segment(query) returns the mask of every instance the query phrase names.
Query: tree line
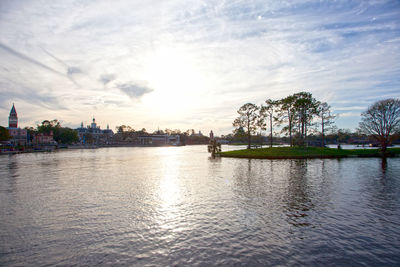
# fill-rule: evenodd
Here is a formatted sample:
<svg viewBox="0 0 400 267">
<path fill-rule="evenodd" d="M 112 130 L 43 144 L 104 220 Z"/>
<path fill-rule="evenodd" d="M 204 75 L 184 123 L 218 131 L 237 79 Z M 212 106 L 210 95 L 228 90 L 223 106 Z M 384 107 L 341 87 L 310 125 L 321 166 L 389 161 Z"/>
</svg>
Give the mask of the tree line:
<svg viewBox="0 0 400 267">
<path fill-rule="evenodd" d="M 233 131 L 236 133 L 245 133 L 247 137 L 248 148 L 251 148 L 251 139 L 257 130 L 266 130 L 269 125 L 270 145 L 272 148 L 273 127 L 280 127 L 282 133 L 289 137 L 289 142 L 290 146 L 297 145 L 302 146 L 307 145 L 307 138 L 309 134 L 320 133 L 322 140 L 322 147 L 326 142 L 326 132 L 336 130 L 336 136 L 344 135 L 341 131 L 337 131 L 334 121 L 337 116 L 331 113 L 331 107 L 325 102 L 318 101 L 308 92 L 299 92 L 278 100 L 267 99 L 264 104 L 258 106 L 251 103 L 247 103 L 240 107 L 237 113 L 240 115 L 233 121 L 233 126 L 238 127 Z M 390 98 L 374 102 L 365 112 L 361 113 L 361 121 L 356 131 L 355 136 L 371 138 L 378 143 L 384 153 L 393 140 L 399 137 L 400 131 L 400 99 Z"/>
<path fill-rule="evenodd" d="M 40 133 L 47 134 L 53 133 L 53 138 L 57 143 L 62 144 L 71 144 L 79 141 L 78 132 L 73 129 L 66 127 L 62 127 L 60 123 L 57 119 L 53 119 L 55 120 L 46 120 L 42 121 L 41 125 L 37 125 L 37 127 L 36 128 L 32 127 L 25 127 L 28 133 L 28 137 L 32 143 L 32 141 L 35 135 Z"/>
<path fill-rule="evenodd" d="M 307 144 L 307 137 L 310 132 L 315 132 L 318 125 L 321 126 L 322 144 L 325 145 L 325 135 L 326 131 L 330 130 L 334 124 L 335 115 L 331 113 L 331 107 L 325 102 L 318 101 L 308 92 L 299 92 L 278 100 L 267 99 L 264 103 L 259 106 L 252 103 L 247 103 L 241 106 L 237 112 L 239 115 L 234 121 L 232 125 L 236 127 L 235 132 L 242 131 L 246 132 L 248 147 L 251 146 L 252 135 L 256 134 L 257 130 L 263 131 L 269 129 L 270 145 L 272 148 L 273 132 L 274 127 L 279 127 L 282 133 L 288 136 L 290 146 L 297 145 L 303 145 Z"/>
<path fill-rule="evenodd" d="M 116 133 L 113 138 L 114 141 L 119 142 L 127 142 L 134 143 L 139 141 L 138 138 L 139 136 L 156 135 L 165 135 L 163 134 L 172 135 L 179 135 L 181 144 L 189 144 L 187 145 L 196 144 L 208 144 L 210 139 L 207 135 L 203 135 L 198 133 L 196 133 L 194 129 L 187 129 L 186 131 L 182 131 L 179 129 L 172 129 L 166 128 L 165 130 L 159 129 L 152 132 L 148 132 L 144 127 L 140 130 L 136 130 L 132 127 L 128 125 L 121 125 L 115 127 Z"/>
</svg>

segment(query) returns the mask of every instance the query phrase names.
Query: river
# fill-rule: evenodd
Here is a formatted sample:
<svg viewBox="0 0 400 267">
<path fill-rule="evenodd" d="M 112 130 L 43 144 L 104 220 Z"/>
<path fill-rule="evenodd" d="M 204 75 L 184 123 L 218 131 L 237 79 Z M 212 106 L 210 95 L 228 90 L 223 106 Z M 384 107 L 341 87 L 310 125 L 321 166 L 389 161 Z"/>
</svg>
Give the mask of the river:
<svg viewBox="0 0 400 267">
<path fill-rule="evenodd" d="M 223 158 L 210 159 L 206 146 L 108 148 L 11 155 L 0 155 L 0 266 L 155 266 L 175 265 L 180 266 L 281 265 L 285 266 L 304 265 L 398 266 L 400 262 L 400 159 L 359 158 L 292 160 L 267 160 Z M 223 150 L 233 149 L 223 145 Z"/>
</svg>

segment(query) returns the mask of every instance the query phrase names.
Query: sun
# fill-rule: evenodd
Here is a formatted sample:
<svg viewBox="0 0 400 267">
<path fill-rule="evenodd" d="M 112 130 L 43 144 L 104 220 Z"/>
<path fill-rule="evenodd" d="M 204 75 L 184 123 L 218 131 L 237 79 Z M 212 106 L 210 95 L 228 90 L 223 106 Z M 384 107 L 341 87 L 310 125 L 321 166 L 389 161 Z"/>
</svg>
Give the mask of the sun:
<svg viewBox="0 0 400 267">
<path fill-rule="evenodd" d="M 189 108 L 201 100 L 196 97 L 205 87 L 205 79 L 196 61 L 196 56 L 187 49 L 180 47 L 163 47 L 154 51 L 149 58 L 145 73 L 146 79 L 155 90 L 151 97 L 146 99 L 157 111 L 161 111 L 168 114 L 180 112 Z"/>
</svg>

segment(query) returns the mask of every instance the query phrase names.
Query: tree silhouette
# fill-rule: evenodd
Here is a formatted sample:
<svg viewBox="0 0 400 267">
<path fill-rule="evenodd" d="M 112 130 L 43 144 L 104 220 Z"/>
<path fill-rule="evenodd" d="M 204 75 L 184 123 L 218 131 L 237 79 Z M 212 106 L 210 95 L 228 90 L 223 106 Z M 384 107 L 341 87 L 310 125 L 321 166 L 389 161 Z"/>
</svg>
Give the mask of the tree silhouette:
<svg viewBox="0 0 400 267">
<path fill-rule="evenodd" d="M 295 104 L 295 98 L 292 94 L 291 96 L 287 96 L 287 97 L 280 100 L 279 101 L 280 111 L 278 117 L 279 117 L 278 121 L 279 125 L 286 121 L 288 122 L 288 125 L 282 128 L 282 132 L 286 132 L 289 134 L 289 138 L 290 146 L 294 145 L 293 144 L 292 136 L 293 130 L 293 125 L 295 118 L 296 113 Z"/>
<path fill-rule="evenodd" d="M 273 118 L 274 114 L 276 111 L 279 105 L 279 101 L 275 101 L 271 99 L 268 99 L 265 101 L 266 105 L 267 106 L 262 106 L 260 112 L 261 116 L 270 118 L 269 119 L 270 133 L 270 147 L 272 147 L 273 143 Z"/>
<path fill-rule="evenodd" d="M 320 103 L 318 107 L 318 114 L 321 119 L 321 127 L 322 143 L 324 147 L 325 145 L 325 131 L 328 129 L 330 129 L 334 122 L 334 120 L 336 117 L 335 115 L 331 114 L 330 108 L 332 107 L 325 102 L 321 103 Z"/>
<path fill-rule="evenodd" d="M 380 143 L 382 153 L 385 154 L 387 147 L 390 143 L 392 137 L 396 131 L 399 131 L 400 125 L 400 100 L 391 98 L 375 102 L 372 106 L 370 106 L 367 110 L 361 114 L 361 121 L 359 124 L 359 131 L 372 136 L 374 138 Z"/>
<path fill-rule="evenodd" d="M 248 103 L 240 107 L 238 111 L 239 117 L 236 118 L 233 123 L 233 126 L 238 127 L 242 127 L 246 129 L 248 140 L 248 148 L 252 147 L 251 146 L 251 134 L 255 133 L 255 132 L 257 128 L 257 120 L 259 116 L 258 116 L 257 112 L 259 108 L 255 105 L 256 104 Z"/>
<path fill-rule="evenodd" d="M 10 137 L 8 130 L 4 127 L 0 126 L 0 141 L 6 141 L 10 139 L 11 139 L 11 135 Z"/>
</svg>

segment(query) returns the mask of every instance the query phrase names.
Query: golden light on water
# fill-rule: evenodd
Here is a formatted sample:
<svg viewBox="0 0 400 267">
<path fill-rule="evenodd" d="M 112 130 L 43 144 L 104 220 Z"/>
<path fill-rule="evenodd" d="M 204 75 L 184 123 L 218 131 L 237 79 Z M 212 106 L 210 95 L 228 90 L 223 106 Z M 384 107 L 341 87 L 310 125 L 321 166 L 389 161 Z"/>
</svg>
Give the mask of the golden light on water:
<svg viewBox="0 0 400 267">
<path fill-rule="evenodd" d="M 175 232 L 179 231 L 177 224 L 182 216 L 181 212 L 182 204 L 181 202 L 182 196 L 179 161 L 177 155 L 178 150 L 169 148 L 160 148 L 158 153 L 162 154 L 162 159 L 160 168 L 162 169 L 162 176 L 160 179 L 157 195 L 160 202 L 158 211 L 159 223 L 164 230 Z"/>
</svg>

